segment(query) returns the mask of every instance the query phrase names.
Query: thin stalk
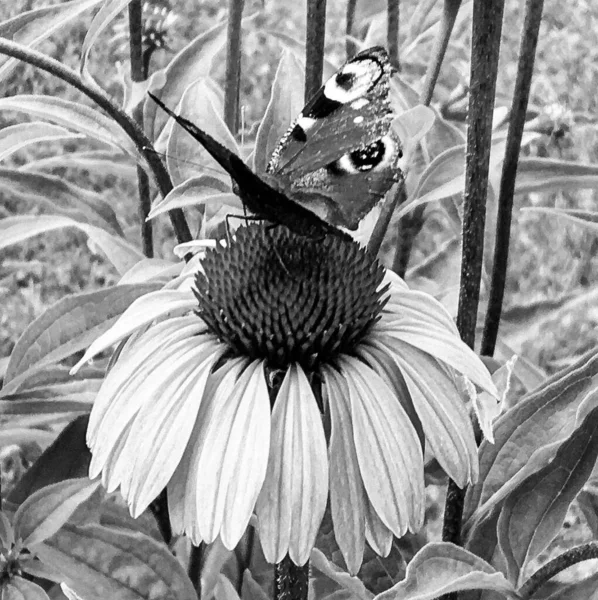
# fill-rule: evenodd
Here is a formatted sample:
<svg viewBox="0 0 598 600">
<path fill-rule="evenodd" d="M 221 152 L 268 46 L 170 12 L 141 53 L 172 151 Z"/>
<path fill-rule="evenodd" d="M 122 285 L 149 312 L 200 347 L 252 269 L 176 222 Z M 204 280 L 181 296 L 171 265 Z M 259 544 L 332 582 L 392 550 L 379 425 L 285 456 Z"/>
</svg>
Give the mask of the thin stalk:
<svg viewBox="0 0 598 600">
<path fill-rule="evenodd" d="M 446 52 L 457 14 L 461 4 L 461 0 L 445 0 L 433 51 L 427 69 L 423 88 L 419 102 L 429 107 Z M 419 206 L 410 215 L 400 220 L 397 226 L 397 235 L 398 243 L 395 249 L 395 255 L 393 261 L 393 269 L 399 276 L 404 277 L 407 269 L 414 243 L 416 237 L 423 227 L 425 206 Z"/>
<path fill-rule="evenodd" d="M 497 217 L 495 246 L 488 305 L 485 320 L 481 346 L 481 354 L 490 356 L 494 353 L 501 316 L 507 271 L 514 192 L 521 144 L 526 117 L 537 44 L 543 9 L 543 0 L 527 0 L 519 53 L 518 68 L 507 136 L 504 162 L 502 168 Z"/>
<path fill-rule="evenodd" d="M 309 578 L 309 563 L 300 567 L 296 566 L 287 555 L 281 562 L 276 565 L 275 576 L 275 585 L 274 600 L 305 600 L 308 598 Z"/>
<path fill-rule="evenodd" d="M 193 545 L 191 549 L 187 571 L 187 573 L 196 591 L 198 599 L 201 599 L 201 574 L 205 551 L 205 545 L 202 541 L 198 546 Z"/>
<path fill-rule="evenodd" d="M 346 11 L 346 37 L 345 41 L 346 45 L 346 56 L 348 60 L 356 53 L 357 49 L 353 40 L 352 40 L 355 17 L 355 13 L 358 0 L 348 0 Z"/>
<path fill-rule="evenodd" d="M 237 132 L 239 127 L 239 110 L 242 40 L 242 21 L 244 6 L 244 0 L 230 0 L 229 5 L 229 14 L 227 34 L 226 61 L 226 68 L 224 92 L 224 121 L 234 136 Z"/>
<path fill-rule="evenodd" d="M 307 102 L 321 86 L 323 69 L 326 19 L 326 0 L 307 0 L 306 39 L 305 82 L 305 101 Z"/>
<path fill-rule="evenodd" d="M 494 104 L 504 4 L 504 0 L 474 0 L 473 6 L 469 112 L 465 177 L 463 232 L 463 244 L 457 326 L 463 341 L 472 348 L 474 347 L 476 322 L 479 302 L 482 267 L 486 205 L 492 132 L 492 119 Z M 465 489 L 461 489 L 450 479 L 446 499 L 442 540 L 460 544 L 463 506 Z M 452 593 L 445 598 L 456 598 Z"/>
<path fill-rule="evenodd" d="M 4 38 L 0 38 L 0 53 L 13 57 L 47 72 L 57 77 L 76 88 L 93 101 L 109 115 L 125 132 L 133 142 L 140 154 L 144 156 L 161 193 L 165 197 L 172 189 L 173 185 L 167 170 L 159 156 L 153 150 L 153 144 L 138 125 L 99 88 L 87 85 L 76 72 L 60 63 L 56 60 L 41 53 Z M 181 209 L 174 209 L 169 214 L 179 243 L 190 241 L 192 237 L 187 222 Z"/>
<path fill-rule="evenodd" d="M 399 42 L 399 30 L 400 8 L 400 0 L 387 0 L 387 43 L 389 58 L 391 63 L 397 71 L 400 71 Z"/>
<path fill-rule="evenodd" d="M 140 82 L 145 80 L 142 40 L 142 13 L 141 0 L 132 0 L 128 7 L 129 19 L 129 46 L 131 67 L 130 68 L 132 82 Z M 142 250 L 145 256 L 151 259 L 154 255 L 152 231 L 153 227 L 152 221 L 147 221 L 147 217 L 151 208 L 151 203 L 149 177 L 141 165 L 136 165 L 137 174 L 139 202 L 138 211 L 140 222 Z M 140 104 L 134 110 L 133 117 L 143 130 L 143 111 Z"/>
<path fill-rule="evenodd" d="M 550 579 L 567 568 L 582 561 L 594 559 L 598 558 L 598 542 L 591 542 L 586 544 L 573 548 L 558 556 L 554 559 L 550 561 L 534 573 L 523 585 L 518 591 L 519 595 L 522 600 L 527 600 L 533 596 L 536 591 Z"/>
<path fill-rule="evenodd" d="M 367 247 L 369 253 L 374 257 L 378 256 L 388 228 L 392 216 L 397 206 L 403 203 L 406 199 L 405 183 L 401 182 L 392 194 L 387 195 L 382 207 Z"/>
</svg>

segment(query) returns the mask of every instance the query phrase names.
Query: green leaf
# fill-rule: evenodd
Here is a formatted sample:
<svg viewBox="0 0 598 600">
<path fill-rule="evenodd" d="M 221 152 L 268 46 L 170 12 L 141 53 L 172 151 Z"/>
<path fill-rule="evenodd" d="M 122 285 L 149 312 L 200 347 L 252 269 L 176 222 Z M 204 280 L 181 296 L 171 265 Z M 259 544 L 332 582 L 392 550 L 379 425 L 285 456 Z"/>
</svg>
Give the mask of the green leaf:
<svg viewBox="0 0 598 600">
<path fill-rule="evenodd" d="M 74 133 L 63 127 L 40 121 L 28 122 L 2 128 L 0 131 L 0 160 L 4 159 L 16 152 L 29 145 L 41 142 L 70 140 L 77 139 L 84 137 Z"/>
<path fill-rule="evenodd" d="M 328 560 L 324 554 L 318 549 L 313 549 L 310 558 L 310 567 L 312 571 L 311 576 L 312 580 L 311 584 L 314 590 L 316 598 L 324 597 L 329 588 L 329 583 L 333 581 L 336 589 L 340 589 L 350 594 L 352 598 L 358 598 L 362 600 L 371 600 L 373 594 L 367 589 L 359 578 L 352 576 Z"/>
<path fill-rule="evenodd" d="M 91 455 L 86 445 L 85 438 L 89 415 L 84 415 L 77 418 L 67 425 L 54 441 L 24 475 L 8 495 L 8 499 L 12 504 L 20 505 L 30 496 L 38 490 L 55 483 L 70 479 L 87 477 Z"/>
<path fill-rule="evenodd" d="M 512 479 L 517 482 L 525 468 L 527 475 L 531 475 L 531 468 L 541 469 L 555 455 L 559 445 L 570 436 L 575 427 L 581 405 L 586 415 L 598 400 L 596 390 L 598 383 L 598 352 L 583 357 L 569 368 L 552 376 L 540 387 L 524 397 L 511 409 L 499 417 L 494 425 L 495 444 L 483 441 L 479 449 L 480 473 L 478 483 L 469 487 L 466 498 L 464 512 L 464 521 L 473 521 L 492 505 L 504 498 L 507 482 Z"/>
<path fill-rule="evenodd" d="M 64 33 L 65 26 L 70 22 L 75 20 L 83 12 L 99 4 L 102 0 L 71 0 L 73 1 L 49 6 L 45 6 L 21 13 L 10 19 L 0 24 L 0 36 L 29 47 L 34 46 L 57 32 Z M 6 81 L 10 73 L 21 63 L 18 59 L 0 56 L 0 81 Z"/>
<path fill-rule="evenodd" d="M 32 550 L 44 563 L 60 571 L 67 585 L 86 600 L 132 600 L 161 598 L 159 600 L 197 600 L 197 596 L 183 568 L 166 546 L 140 533 L 133 533 L 104 527 L 100 525 L 74 526 L 67 524 L 46 542 L 34 546 Z"/>
<path fill-rule="evenodd" d="M 594 211 L 587 211 L 579 209 L 562 209 L 550 207 L 523 207 L 521 212 L 531 212 L 542 213 L 559 218 L 562 220 L 571 222 L 586 228 L 591 232 L 596 233 L 598 232 L 598 212 Z"/>
<path fill-rule="evenodd" d="M 159 289 L 160 284 L 145 284 L 116 286 L 102 290 L 77 294 L 62 299 L 49 308 L 27 327 L 13 350 L 5 378 L 5 383 L 10 384 L 15 377 L 22 376 L 32 368 L 59 361 L 86 347 L 102 333 L 109 329 L 113 323 L 135 299 L 151 291 Z"/>
<path fill-rule="evenodd" d="M 543 600 L 598 600 L 598 572 L 580 581 L 578 580 L 567 583 L 558 583 L 558 589 Z"/>
<path fill-rule="evenodd" d="M 50 600 L 49 596 L 46 593 L 40 586 L 30 581 L 19 576 L 14 576 L 1 584 L 0 592 L 2 600 Z"/>
<path fill-rule="evenodd" d="M 67 182 L 63 178 L 40 173 L 29 173 L 14 169 L 0 168 L 0 189 L 11 195 L 13 198 L 35 203 L 48 209 L 51 213 L 66 216 L 82 223 L 103 229 L 113 235 L 125 237 L 114 211 L 108 202 L 100 195 Z"/>
<path fill-rule="evenodd" d="M 292 52 L 285 50 L 282 55 L 273 81 L 271 97 L 257 132 L 253 165 L 254 170 L 258 173 L 264 173 L 271 156 L 279 141 L 302 110 L 304 103 L 303 95 L 304 71 L 303 66 Z"/>
<path fill-rule="evenodd" d="M 598 485 L 595 483 L 590 483 L 577 495 L 577 501 L 579 506 L 582 511 L 588 526 L 592 533 L 593 539 L 598 539 Z"/>
<path fill-rule="evenodd" d="M 81 54 L 80 71 L 82 74 L 86 72 L 86 64 L 92 47 L 100 35 L 108 26 L 117 15 L 129 4 L 130 0 L 103 0 L 103 5 L 96 14 L 88 28 L 81 50 Z"/>
<path fill-rule="evenodd" d="M 544 190 L 551 191 L 558 189 L 570 190 L 574 189 L 598 187 L 598 165 L 556 159 L 523 157 L 519 161 L 517 169 L 516 193 L 521 194 Z"/>
<path fill-rule="evenodd" d="M 219 574 L 218 581 L 215 587 L 214 592 L 214 600 L 240 600 L 239 595 L 229 579 L 223 574 Z"/>
<path fill-rule="evenodd" d="M 113 120 L 94 109 L 82 104 L 52 96 L 42 95 L 18 95 L 9 97 L 0 98 L 0 110 L 11 110 L 25 113 L 29 117 L 37 117 L 77 131 L 97 141 L 107 144 L 128 154 L 136 160 L 143 160 L 138 154 L 133 142 Z"/>
<path fill-rule="evenodd" d="M 45 487 L 30 495 L 21 505 L 15 514 L 14 521 L 15 536 L 22 540 L 25 547 L 39 543 L 44 541 L 56 533 L 69 519 L 79 507 L 85 502 L 99 489 L 100 481 L 91 482 L 88 478 L 81 478 L 62 481 Z"/>
<path fill-rule="evenodd" d="M 506 499 L 498 521 L 498 543 L 506 559 L 509 579 L 519 587 L 523 570 L 528 561 L 538 556 L 557 535 L 563 523 L 569 507 L 590 476 L 598 458 L 598 407 L 589 413 L 583 422 L 560 447 L 553 460 L 545 467 L 527 479 L 513 492 Z"/>
<path fill-rule="evenodd" d="M 428 544 L 418 552 L 408 565 L 405 579 L 381 594 L 375 597 L 376 600 L 432 600 L 448 593 L 469 590 L 492 590 L 511 598 L 518 598 L 512 585 L 505 579 L 503 575 L 482 559 L 468 551 L 453 544 L 444 542 Z"/>
<path fill-rule="evenodd" d="M 67 217 L 56 215 L 23 215 L 25 216 L 8 217 L 0 220 L 0 249 L 26 240 L 34 236 L 64 228 L 73 227 L 83 232 L 103 251 L 107 258 L 115 267 L 120 274 L 124 274 L 138 262 L 144 258 L 143 254 L 123 238 L 115 236 L 100 228 L 82 223 Z"/>
</svg>

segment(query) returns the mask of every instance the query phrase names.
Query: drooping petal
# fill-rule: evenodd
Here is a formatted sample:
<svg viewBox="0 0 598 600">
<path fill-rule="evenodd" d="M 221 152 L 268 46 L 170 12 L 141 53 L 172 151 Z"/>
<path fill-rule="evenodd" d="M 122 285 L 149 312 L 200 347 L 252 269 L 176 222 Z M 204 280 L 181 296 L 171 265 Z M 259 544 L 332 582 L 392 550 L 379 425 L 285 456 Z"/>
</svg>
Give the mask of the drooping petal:
<svg viewBox="0 0 598 600">
<path fill-rule="evenodd" d="M 342 374 L 346 378 L 349 389 L 356 450 L 361 474 L 369 500 L 385 525 L 397 536 L 403 535 L 408 528 L 417 529 L 422 525 L 424 506 L 423 458 L 420 442 L 408 416 L 393 392 L 380 376 L 358 359 L 344 356 L 339 362 Z"/>
<path fill-rule="evenodd" d="M 367 500 L 359 468 L 355 446 L 348 387 L 345 381 L 335 369 L 326 366 L 322 371 L 322 379 L 325 393 L 329 403 L 331 419 L 331 435 L 329 445 L 330 479 L 330 503 L 335 537 L 347 565 L 349 573 L 356 574 L 361 566 L 365 544 L 365 505 Z"/>
<path fill-rule="evenodd" d="M 371 548 L 380 556 L 384 557 L 388 556 L 392 547 L 393 537 L 392 531 L 385 526 L 368 499 L 365 508 L 365 531 L 366 539 Z"/>
<path fill-rule="evenodd" d="M 415 407 L 420 417 L 430 448 L 443 468 L 456 483 L 461 487 L 477 479 L 478 467 L 477 449 L 471 422 L 462 398 L 453 380 L 442 366 L 430 355 L 394 338 L 387 338 L 376 342 L 384 345 L 394 357 L 403 374 L 412 396 Z"/>
<path fill-rule="evenodd" d="M 255 361 L 245 369 L 229 395 L 222 395 L 223 385 L 217 388 L 213 398 L 214 412 L 201 434 L 205 447 L 198 461 L 199 484 L 197 489 L 199 528 L 205 541 L 210 543 L 220 534 L 225 547 L 232 550 L 237 544 L 245 531 L 264 481 L 268 461 L 270 434 L 270 404 L 262 361 Z"/>
<path fill-rule="evenodd" d="M 197 306 L 197 301 L 191 291 L 168 290 L 160 290 L 142 296 L 133 302 L 110 329 L 96 339 L 87 350 L 83 357 L 71 370 L 71 374 L 76 373 L 79 368 L 93 357 L 125 338 L 137 330 L 149 324 L 156 319 L 169 314 L 182 314 Z"/>
<path fill-rule="evenodd" d="M 295 565 L 303 565 L 308 559 L 325 510 L 328 491 L 328 464 L 326 443 L 320 413 L 311 387 L 301 367 L 293 364 L 288 370 L 278 393 L 272 414 L 272 428 L 270 452 L 266 479 L 257 503 L 260 539 L 266 560 L 270 562 L 280 562 L 288 552 Z"/>
<path fill-rule="evenodd" d="M 242 358 L 235 358 L 227 361 L 211 375 L 206 386 L 197 417 L 186 449 L 168 485 L 168 504 L 172 527 L 174 532 L 188 535 L 195 546 L 204 541 L 199 527 L 200 513 L 198 503 L 198 490 L 201 485 L 203 474 L 199 472 L 198 464 L 205 447 L 205 429 L 218 407 L 213 403 L 217 389 L 220 397 L 232 394 L 237 380 L 250 360 Z"/>
</svg>

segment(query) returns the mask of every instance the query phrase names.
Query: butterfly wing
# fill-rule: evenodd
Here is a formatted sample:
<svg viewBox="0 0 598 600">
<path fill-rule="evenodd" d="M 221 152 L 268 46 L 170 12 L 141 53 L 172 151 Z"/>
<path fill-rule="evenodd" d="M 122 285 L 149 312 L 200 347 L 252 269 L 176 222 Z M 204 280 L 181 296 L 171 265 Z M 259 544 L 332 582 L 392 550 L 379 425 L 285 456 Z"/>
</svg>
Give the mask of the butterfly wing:
<svg viewBox="0 0 598 600">
<path fill-rule="evenodd" d="M 254 214 L 257 218 L 266 220 L 276 225 L 283 225 L 299 235 L 314 238 L 321 238 L 330 233 L 335 234 L 338 230 L 322 220 L 308 209 L 289 198 L 276 185 L 276 180 L 268 178 L 271 182 L 259 177 L 244 163 L 242 159 L 204 131 L 188 120 L 176 114 L 165 105 L 153 93 L 148 93 L 151 98 L 198 142 L 203 146 L 206 150 L 231 177 L 238 187 L 238 193 L 246 208 Z"/>
<path fill-rule="evenodd" d="M 379 46 L 360 53 L 347 63 L 315 94 L 289 129 L 273 153 L 267 172 L 277 177 L 289 196 L 313 210 L 328 222 L 355 230 L 360 221 L 383 197 L 400 175 L 398 166 L 402 153 L 400 142 L 392 132 L 390 126 L 394 116 L 389 99 L 391 67 L 386 51 Z"/>
</svg>

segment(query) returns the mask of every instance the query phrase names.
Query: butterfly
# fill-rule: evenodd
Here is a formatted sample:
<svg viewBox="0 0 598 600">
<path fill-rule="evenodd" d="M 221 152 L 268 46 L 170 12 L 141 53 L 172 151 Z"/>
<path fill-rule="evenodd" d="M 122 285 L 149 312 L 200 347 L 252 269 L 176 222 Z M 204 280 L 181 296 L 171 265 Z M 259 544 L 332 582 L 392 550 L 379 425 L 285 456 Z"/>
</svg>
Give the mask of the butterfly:
<svg viewBox="0 0 598 600">
<path fill-rule="evenodd" d="M 255 174 L 241 158 L 188 120 L 176 114 L 151 93 L 150 97 L 209 153 L 232 178 L 235 189 L 245 208 L 253 214 L 253 218 L 286 227 L 297 235 L 319 240 L 328 234 L 346 236 L 339 227 L 355 231 L 360 222 L 384 196 L 394 183 L 402 178 L 399 162 L 403 155 L 402 144 L 390 126 L 394 115 L 389 98 L 392 69 L 386 50 L 381 47 L 373 47 L 359 53 L 346 63 L 315 93 L 278 143 L 263 174 Z"/>
</svg>

